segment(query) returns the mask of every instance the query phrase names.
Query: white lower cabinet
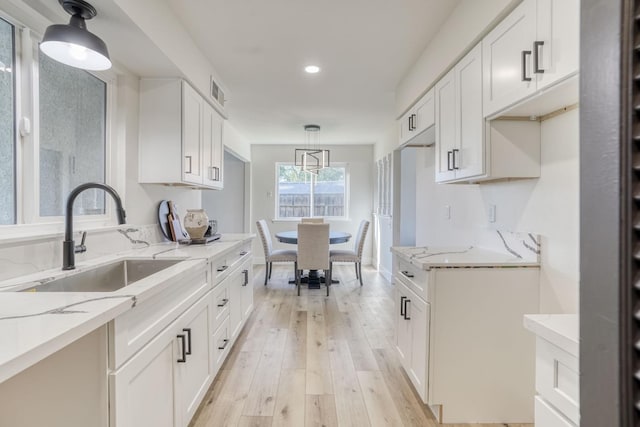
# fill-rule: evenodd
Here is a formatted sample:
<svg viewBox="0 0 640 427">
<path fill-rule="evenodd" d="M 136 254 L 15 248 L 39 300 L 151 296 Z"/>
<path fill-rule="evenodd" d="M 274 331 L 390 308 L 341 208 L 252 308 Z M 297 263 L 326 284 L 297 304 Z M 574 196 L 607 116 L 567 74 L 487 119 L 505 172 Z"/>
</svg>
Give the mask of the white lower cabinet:
<svg viewBox="0 0 640 427">
<path fill-rule="evenodd" d="M 429 304 L 422 300 L 404 284 L 399 282 L 396 293 L 396 346 L 403 366 L 420 397 L 426 402 L 428 393 L 427 382 L 428 349 L 429 335 Z"/>
<path fill-rule="evenodd" d="M 535 312 L 538 308 L 539 269 L 534 267 L 514 268 L 487 267 L 467 268 L 433 268 L 423 270 L 398 256 L 394 256 L 395 309 L 396 329 L 395 344 L 398 356 L 417 393 L 441 423 L 532 423 L 535 415 L 531 397 L 535 392 L 534 340 L 521 326 L 522 314 Z"/>
<path fill-rule="evenodd" d="M 213 368 L 209 361 L 209 357 L 212 353 L 209 328 L 211 316 L 211 293 L 208 293 L 165 329 L 119 369 L 110 375 L 111 426 L 128 427 L 187 426 L 191 418 L 213 378 Z"/>
</svg>

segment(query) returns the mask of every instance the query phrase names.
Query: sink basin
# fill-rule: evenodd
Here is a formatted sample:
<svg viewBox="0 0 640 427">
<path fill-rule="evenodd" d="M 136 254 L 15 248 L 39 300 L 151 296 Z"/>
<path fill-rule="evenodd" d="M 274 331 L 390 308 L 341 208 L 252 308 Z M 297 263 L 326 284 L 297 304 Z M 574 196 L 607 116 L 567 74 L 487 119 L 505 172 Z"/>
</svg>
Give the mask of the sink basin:
<svg viewBox="0 0 640 427">
<path fill-rule="evenodd" d="M 125 259 L 92 269 L 34 286 L 23 290 L 23 292 L 110 292 L 115 291 L 142 279 L 182 261 L 183 260 L 177 260 Z"/>
</svg>

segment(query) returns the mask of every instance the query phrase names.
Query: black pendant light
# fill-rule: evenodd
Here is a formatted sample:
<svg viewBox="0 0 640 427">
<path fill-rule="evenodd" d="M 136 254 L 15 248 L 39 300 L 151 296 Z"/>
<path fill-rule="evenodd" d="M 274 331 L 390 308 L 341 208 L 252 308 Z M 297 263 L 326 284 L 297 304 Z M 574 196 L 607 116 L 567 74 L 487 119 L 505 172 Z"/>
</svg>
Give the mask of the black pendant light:
<svg viewBox="0 0 640 427">
<path fill-rule="evenodd" d="M 111 68 L 111 63 L 106 44 L 98 37 L 87 30 L 85 21 L 96 16 L 97 12 L 93 6 L 82 0 L 58 0 L 64 9 L 71 15 L 69 24 L 55 24 L 48 27 L 45 32 L 40 48 L 45 54 L 57 61 L 73 67 L 89 70 L 105 70 Z"/>
</svg>

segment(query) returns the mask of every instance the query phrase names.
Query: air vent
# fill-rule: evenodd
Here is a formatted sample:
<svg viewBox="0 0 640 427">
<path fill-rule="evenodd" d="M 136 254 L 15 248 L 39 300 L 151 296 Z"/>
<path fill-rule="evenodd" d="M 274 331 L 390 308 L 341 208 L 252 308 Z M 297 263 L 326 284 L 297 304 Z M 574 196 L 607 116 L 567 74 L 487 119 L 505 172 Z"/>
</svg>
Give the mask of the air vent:
<svg viewBox="0 0 640 427">
<path fill-rule="evenodd" d="M 212 77 L 211 80 L 211 89 L 210 93 L 211 97 L 217 101 L 221 106 L 224 106 L 225 100 L 224 93 L 220 88 L 219 86 Z"/>
</svg>

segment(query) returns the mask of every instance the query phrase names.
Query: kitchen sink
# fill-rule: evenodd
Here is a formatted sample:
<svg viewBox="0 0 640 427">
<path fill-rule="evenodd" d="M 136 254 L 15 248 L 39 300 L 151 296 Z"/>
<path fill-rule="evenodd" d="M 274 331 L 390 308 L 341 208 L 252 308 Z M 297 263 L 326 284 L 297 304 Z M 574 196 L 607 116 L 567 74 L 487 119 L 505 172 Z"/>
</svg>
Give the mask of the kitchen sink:
<svg viewBox="0 0 640 427">
<path fill-rule="evenodd" d="M 142 279 L 182 261 L 182 260 L 125 259 L 102 266 L 65 277 L 40 284 L 24 289 L 23 292 L 110 292 L 115 291 Z"/>
</svg>

